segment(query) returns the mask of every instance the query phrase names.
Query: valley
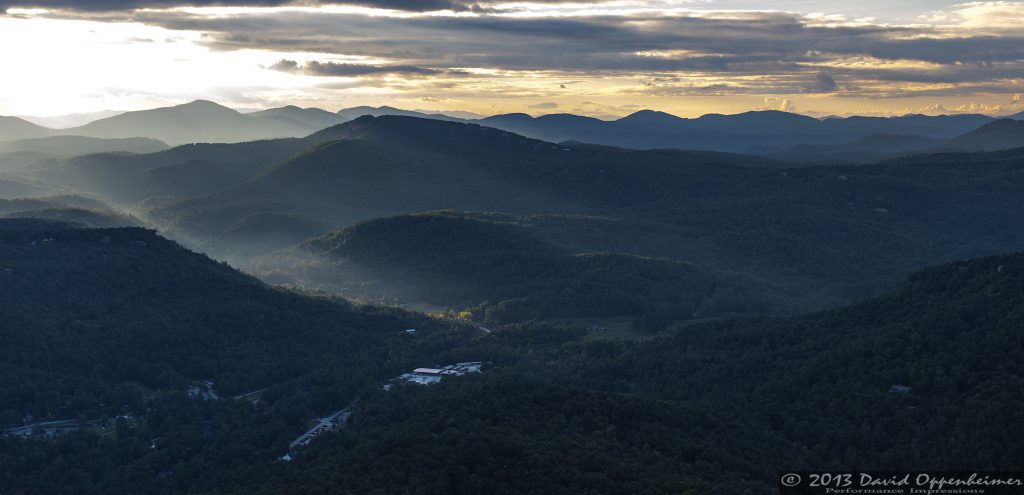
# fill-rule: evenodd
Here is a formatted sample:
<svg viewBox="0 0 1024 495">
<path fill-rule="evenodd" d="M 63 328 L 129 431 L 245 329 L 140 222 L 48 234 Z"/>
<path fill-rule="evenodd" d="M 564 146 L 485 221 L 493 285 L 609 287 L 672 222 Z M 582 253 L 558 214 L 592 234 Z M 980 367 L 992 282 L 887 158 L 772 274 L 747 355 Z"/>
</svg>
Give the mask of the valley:
<svg viewBox="0 0 1024 495">
<path fill-rule="evenodd" d="M 0 302 L 4 342 L 0 363 L 0 443 L 0 493 L 320 493 L 340 486 L 343 492 L 518 493 L 761 493 L 774 486 L 777 467 L 814 468 L 861 465 L 913 470 L 941 464 L 1011 470 L 1020 457 L 1020 336 L 1024 275 L 1019 252 L 1024 243 L 1024 143 L 1015 122 L 975 118 L 905 119 L 900 125 L 932 129 L 926 140 L 877 137 L 894 122 L 858 121 L 866 141 L 752 155 L 698 150 L 617 148 L 598 140 L 608 122 L 544 141 L 449 116 L 347 115 L 289 107 L 243 118 L 295 120 L 320 129 L 224 143 L 176 145 L 182 139 L 52 138 L 12 141 L 0 160 L 11 190 L 0 202 Z M 651 125 L 666 116 L 642 113 L 618 125 Z M 855 124 L 805 123 L 811 133 Z M 197 109 L 238 119 L 200 102 L 173 115 Z M 140 128 L 153 113 L 122 117 Z M 767 122 L 786 117 L 771 113 L 743 117 Z M 127 413 L 131 422 L 102 422 Z M 484 374 L 463 370 L 487 363 Z"/>
<path fill-rule="evenodd" d="M 921 1 L 717 0 L 0 0 L 0 376 L 0 495 L 986 495 L 1024 495 L 1024 11 L 1024 0 Z"/>
</svg>

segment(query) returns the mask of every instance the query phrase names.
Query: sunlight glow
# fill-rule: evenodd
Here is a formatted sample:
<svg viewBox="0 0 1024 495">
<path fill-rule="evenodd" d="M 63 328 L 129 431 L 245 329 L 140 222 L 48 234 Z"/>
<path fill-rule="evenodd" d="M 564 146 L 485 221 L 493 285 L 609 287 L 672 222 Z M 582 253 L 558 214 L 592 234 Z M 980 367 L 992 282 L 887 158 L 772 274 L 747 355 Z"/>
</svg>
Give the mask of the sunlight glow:
<svg viewBox="0 0 1024 495">
<path fill-rule="evenodd" d="M 1024 23 L 1024 2 L 936 3 L 901 24 L 819 8 L 798 14 L 799 6 L 826 7 L 825 2 L 780 2 L 762 5 L 742 0 L 618 0 L 596 3 L 482 2 L 489 11 L 450 11 L 416 12 L 345 5 L 261 7 L 185 7 L 140 10 L 114 15 L 75 13 L 33 8 L 11 8 L 0 20 L 0 62 L 10 69 L 0 81 L 0 113 L 45 115 L 145 108 L 204 98 L 239 107 L 262 108 L 292 103 L 337 108 L 364 104 L 397 106 L 431 100 L 458 109 L 487 113 L 547 108 L 570 109 L 596 115 L 624 115 L 639 107 L 656 108 L 688 116 L 715 109 L 740 111 L 761 106 L 764 98 L 784 98 L 792 108 L 811 114 L 839 114 L 859 108 L 882 113 L 899 113 L 909 108 L 928 109 L 987 108 L 998 113 L 1024 109 L 1011 95 L 1021 93 L 1024 61 L 991 50 L 1004 59 L 963 62 L 931 61 L 898 54 L 845 53 L 815 46 L 807 30 L 888 29 L 875 36 L 895 43 L 943 40 L 962 44 L 982 32 L 996 41 Z M 487 53 L 490 32 L 536 51 L 541 42 L 531 39 L 528 31 L 502 30 L 496 22 L 539 23 L 578 19 L 588 22 L 622 16 L 617 25 L 652 40 L 615 53 L 612 46 L 574 57 L 579 67 L 563 68 L 539 55 L 511 67 L 502 66 L 502 57 L 513 58 L 517 48 L 500 54 Z M 716 32 L 692 34 L 686 28 L 691 20 L 749 24 L 752 38 L 760 35 L 765 19 L 793 23 L 793 36 L 809 36 L 792 60 L 772 60 L 773 41 L 751 41 L 746 57 L 727 50 L 742 41 L 743 28 L 733 28 L 728 37 L 693 48 L 685 46 L 687 36 L 710 37 Z M 269 38 L 273 43 L 248 42 L 248 32 L 203 32 L 202 21 L 277 25 L 303 33 L 304 25 L 323 30 L 297 40 Z M 918 81 L 920 74 L 939 74 L 970 70 L 972 63 L 994 75 L 989 80 L 967 77 Z M 447 54 L 419 42 L 449 35 L 463 53 Z M 482 30 L 471 34 L 438 31 L 430 22 Z M 399 27 L 393 32 L 376 34 L 366 29 L 371 21 Z M 337 74 L 304 70 L 309 65 L 342 64 Z M 821 71 L 834 82 L 822 88 L 810 88 Z M 568 38 L 564 42 L 600 46 L 602 41 Z M 469 36 L 481 36 L 481 48 L 475 49 Z M 551 59 L 558 61 L 558 46 L 552 46 Z M 363 29 L 348 33 L 347 22 Z M 678 47 L 662 40 L 679 37 Z"/>
</svg>

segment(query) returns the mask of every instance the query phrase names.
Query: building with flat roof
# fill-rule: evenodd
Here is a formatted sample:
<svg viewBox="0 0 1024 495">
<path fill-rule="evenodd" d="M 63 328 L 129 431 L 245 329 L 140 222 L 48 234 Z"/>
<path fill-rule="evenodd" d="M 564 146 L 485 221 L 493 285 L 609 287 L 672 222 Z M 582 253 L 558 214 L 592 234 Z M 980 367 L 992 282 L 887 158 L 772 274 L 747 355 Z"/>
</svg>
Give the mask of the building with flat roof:
<svg viewBox="0 0 1024 495">
<path fill-rule="evenodd" d="M 383 386 L 383 390 L 389 390 L 395 385 L 409 384 L 424 385 L 428 385 L 440 382 L 444 377 L 455 376 L 461 376 L 471 373 L 481 373 L 484 362 L 464 362 L 462 363 L 450 364 L 441 368 L 416 368 L 411 372 L 402 374 Z"/>
</svg>

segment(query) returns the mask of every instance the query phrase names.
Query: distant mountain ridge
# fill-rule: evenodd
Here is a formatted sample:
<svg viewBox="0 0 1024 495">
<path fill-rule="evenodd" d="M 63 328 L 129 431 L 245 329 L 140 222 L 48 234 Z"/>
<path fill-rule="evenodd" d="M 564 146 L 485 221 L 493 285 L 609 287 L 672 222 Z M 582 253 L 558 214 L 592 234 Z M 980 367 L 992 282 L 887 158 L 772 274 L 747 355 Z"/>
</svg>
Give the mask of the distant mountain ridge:
<svg viewBox="0 0 1024 495">
<path fill-rule="evenodd" d="M 832 117 L 820 119 L 798 114 L 772 110 L 744 112 L 732 115 L 708 114 L 695 118 L 684 118 L 653 110 L 641 110 L 616 120 L 605 120 L 567 113 L 532 116 L 521 112 L 483 117 L 467 112 L 428 111 L 408 110 L 387 106 L 359 106 L 331 112 L 317 108 L 302 108 L 291 105 L 244 114 L 209 101 L 198 100 L 184 105 L 119 114 L 77 127 L 58 130 L 48 129 L 14 117 L 0 119 L 0 141 L 54 135 L 77 135 L 104 138 L 151 137 L 172 145 L 196 142 L 230 142 L 283 137 L 299 137 L 362 116 L 404 116 L 480 124 L 551 142 L 573 141 L 636 149 L 687 149 L 746 153 L 750 152 L 769 153 L 803 145 L 842 145 L 873 134 L 911 135 L 937 139 L 951 139 L 997 119 L 979 114 L 961 114 L 930 116 L 914 114 L 895 117 Z M 1023 112 L 1007 118 L 1024 119 Z"/>
<path fill-rule="evenodd" d="M 209 101 L 199 100 L 183 105 L 126 113 L 92 122 L 84 126 L 61 131 L 66 134 L 105 138 L 126 137 L 151 137 L 171 144 L 233 142 L 286 137 L 300 137 L 316 131 L 319 127 L 276 115 L 249 116 Z"/>
<path fill-rule="evenodd" d="M 459 117 L 447 115 L 441 112 L 428 112 L 413 110 L 408 110 L 400 109 L 388 106 L 373 107 L 367 106 L 357 106 L 359 107 L 346 108 L 338 111 L 337 115 L 347 120 L 353 120 L 362 116 L 371 116 L 375 117 L 386 116 L 401 116 L 425 118 L 454 121 L 464 121 L 465 119 Z"/>
<path fill-rule="evenodd" d="M 1024 147 L 1024 121 L 1008 119 L 998 119 L 990 122 L 970 131 L 950 139 L 937 139 L 916 135 L 901 135 L 876 133 L 848 143 L 837 145 L 806 145 L 796 146 L 785 151 L 768 153 L 769 155 L 783 160 L 821 162 L 869 162 L 912 153 L 920 154 L 924 153 L 993 151 Z"/>
<path fill-rule="evenodd" d="M 338 112 L 348 117 L 396 115 L 473 123 L 509 131 L 525 136 L 552 142 L 570 141 L 636 149 L 686 149 L 748 153 L 755 149 L 778 150 L 800 145 L 842 144 L 876 134 L 911 135 L 935 139 L 949 139 L 973 130 L 997 119 L 979 114 L 963 114 L 932 116 L 913 114 L 897 117 L 835 117 L 820 119 L 798 114 L 773 110 L 745 112 L 733 115 L 707 114 L 697 118 L 684 118 L 653 110 L 641 110 L 619 119 L 610 121 L 567 113 L 543 115 L 536 117 L 523 113 L 502 114 L 478 119 L 461 119 L 445 115 L 430 114 L 387 107 L 358 107 Z"/>
<path fill-rule="evenodd" d="M 308 140 L 323 143 L 288 161 L 269 168 L 250 181 L 213 196 L 160 209 L 152 213 L 184 228 L 224 232 L 224 225 L 189 225 L 193 221 L 208 222 L 188 211 L 203 212 L 209 204 L 224 202 L 235 220 L 264 209 L 321 221 L 338 228 L 371 218 L 447 208 L 481 211 L 493 210 L 514 212 L 543 211 L 555 204 L 567 206 L 580 203 L 630 203 L 639 200 L 619 186 L 646 179 L 629 175 L 637 166 L 629 160 L 650 160 L 649 167 L 668 172 L 682 162 L 699 167 L 744 163 L 753 166 L 775 162 L 754 157 L 687 151 L 646 152 L 584 146 L 571 148 L 480 125 L 399 116 L 365 117 L 309 135 Z M 227 209 L 220 220 L 229 218 Z M 563 193 L 579 197 L 570 200 Z"/>
<path fill-rule="evenodd" d="M 284 161 L 319 142 L 314 138 L 288 138 L 283 139 L 230 143 L 184 145 L 150 154 L 100 153 L 75 157 L 37 167 L 32 174 L 49 182 L 92 194 L 98 194 L 114 202 L 129 205 L 141 200 L 154 197 L 185 198 L 210 194 L 252 178 L 268 167 Z"/>
<path fill-rule="evenodd" d="M 245 114 L 250 117 L 276 117 L 286 119 L 308 126 L 319 129 L 328 127 L 345 122 L 351 119 L 342 115 L 330 112 L 317 108 L 302 108 L 292 105 L 269 109 Z"/>
<path fill-rule="evenodd" d="M 704 150 L 747 153 L 755 149 L 783 149 L 799 145 L 839 144 L 878 133 L 920 135 L 936 139 L 950 138 L 974 129 L 995 119 L 982 115 L 960 115 L 938 116 L 909 115 L 901 117 L 857 117 L 820 119 L 779 111 L 754 111 L 731 115 L 709 114 L 693 119 L 681 118 L 662 112 L 643 110 L 614 121 L 606 121 L 567 114 L 533 117 L 523 114 L 500 115 L 481 119 L 479 123 L 512 131 L 531 137 L 558 142 L 567 140 L 639 149 L 663 148 Z"/>
<path fill-rule="evenodd" d="M 93 138 L 81 136 L 59 135 L 46 137 L 21 139 L 14 141 L 0 142 L 0 153 L 25 152 L 33 152 L 46 154 L 54 156 L 70 157 L 98 153 L 119 152 L 142 153 L 152 153 L 169 149 L 166 144 L 158 140 L 150 138 L 121 138 L 107 139 Z"/>
<path fill-rule="evenodd" d="M 19 115 L 18 117 L 38 125 L 52 129 L 59 130 L 74 127 L 78 127 L 94 121 L 118 115 L 124 113 L 123 111 L 107 110 L 93 112 L 67 114 L 43 117 L 37 116 Z"/>
<path fill-rule="evenodd" d="M 250 179 L 208 195 L 146 204 L 139 215 L 202 250 L 244 266 L 255 256 L 290 247 L 306 239 L 372 219 L 445 209 L 531 216 L 541 239 L 574 252 L 611 252 L 684 261 L 713 272 L 754 273 L 769 285 L 786 287 L 775 295 L 778 306 L 789 308 L 792 301 L 812 301 L 806 308 L 830 307 L 878 292 L 923 264 L 1011 249 L 1021 240 L 1016 229 L 1024 220 L 1016 207 L 1020 195 L 1012 186 L 1022 150 L 977 154 L 939 154 L 871 165 L 788 168 L 785 163 L 747 155 L 675 150 L 633 150 L 586 144 L 553 144 L 485 126 L 406 117 L 363 117 L 312 135 L 321 143 L 282 163 L 268 167 Z"/>
<path fill-rule="evenodd" d="M 0 116 L 0 141 L 24 139 L 29 138 L 39 138 L 48 136 L 56 132 L 51 129 L 35 124 L 21 118 L 17 117 Z"/>
</svg>

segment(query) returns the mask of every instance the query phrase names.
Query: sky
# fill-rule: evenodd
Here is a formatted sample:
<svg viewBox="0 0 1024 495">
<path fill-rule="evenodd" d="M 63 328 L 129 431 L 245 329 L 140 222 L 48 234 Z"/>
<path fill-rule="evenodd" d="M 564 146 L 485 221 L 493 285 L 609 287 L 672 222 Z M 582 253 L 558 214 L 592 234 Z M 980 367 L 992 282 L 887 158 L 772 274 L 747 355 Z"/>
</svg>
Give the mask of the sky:
<svg viewBox="0 0 1024 495">
<path fill-rule="evenodd" d="M 686 117 L 767 109 L 791 111 L 815 116 L 968 113 L 1008 114 L 1024 111 L 1024 1 L 958 2 L 935 0 L 609 0 L 537 0 L 530 2 L 439 0 L 358 0 L 330 3 L 308 0 L 223 0 L 219 2 L 168 0 L 0 0 L 0 65 L 0 114 L 45 116 L 112 110 L 135 110 L 209 99 L 240 109 L 259 109 L 291 104 L 335 110 L 360 105 L 472 112 L 488 115 L 502 113 L 574 113 L 614 119 L 642 109 L 655 109 Z"/>
</svg>

